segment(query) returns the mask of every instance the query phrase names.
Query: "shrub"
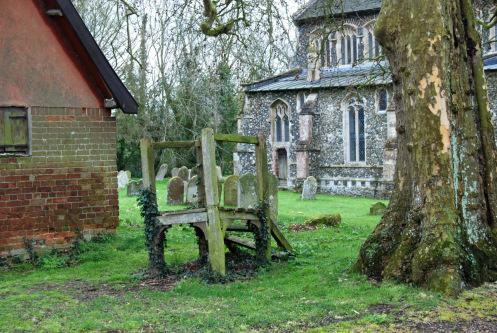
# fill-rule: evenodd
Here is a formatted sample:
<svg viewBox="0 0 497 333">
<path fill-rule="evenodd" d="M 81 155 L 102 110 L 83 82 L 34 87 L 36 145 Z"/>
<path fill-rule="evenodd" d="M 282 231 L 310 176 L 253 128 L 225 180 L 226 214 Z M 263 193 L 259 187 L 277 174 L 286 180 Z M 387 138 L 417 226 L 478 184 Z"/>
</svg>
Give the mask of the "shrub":
<svg viewBox="0 0 497 333">
<path fill-rule="evenodd" d="M 330 214 L 328 215 L 323 215 L 310 219 L 305 222 L 305 224 L 315 226 L 320 226 L 335 227 L 341 224 L 341 215 L 339 214 Z"/>
</svg>

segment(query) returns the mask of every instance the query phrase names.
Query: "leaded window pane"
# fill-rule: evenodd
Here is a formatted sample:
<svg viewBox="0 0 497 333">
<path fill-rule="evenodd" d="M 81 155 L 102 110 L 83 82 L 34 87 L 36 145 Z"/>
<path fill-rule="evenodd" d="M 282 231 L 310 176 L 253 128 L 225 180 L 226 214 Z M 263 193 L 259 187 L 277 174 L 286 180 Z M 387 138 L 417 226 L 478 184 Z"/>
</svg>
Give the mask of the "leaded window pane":
<svg viewBox="0 0 497 333">
<path fill-rule="evenodd" d="M 359 148 L 358 146 L 359 154 L 359 161 L 364 163 L 365 159 L 365 116 L 363 107 L 360 107 L 358 113 L 358 119 L 359 143 L 358 141 Z"/>
<path fill-rule="evenodd" d="M 356 155 L 356 124 L 355 111 L 354 107 L 350 106 L 349 109 L 349 157 L 351 162 L 355 162 L 357 160 Z"/>
<path fill-rule="evenodd" d="M 341 62 L 344 66 L 346 63 L 346 57 L 345 59 L 346 50 L 345 39 L 343 36 L 341 39 Z"/>
<path fill-rule="evenodd" d="M 369 59 L 370 59 L 374 58 L 373 49 L 373 36 L 371 32 L 369 32 L 368 35 L 368 51 Z"/>
<path fill-rule="evenodd" d="M 287 115 L 286 114 L 283 118 L 284 128 L 284 134 L 285 142 L 289 142 L 290 140 L 289 120 L 289 119 Z"/>
<path fill-rule="evenodd" d="M 358 49 L 357 41 L 357 37 L 354 35 L 352 38 L 353 43 L 352 47 L 353 51 L 353 57 L 352 62 L 357 62 L 357 47 Z"/>
<path fill-rule="evenodd" d="M 352 57 L 351 46 L 352 48 L 351 42 L 351 38 L 352 37 L 348 36 L 346 38 L 347 60 L 346 64 L 350 64 L 352 61 Z"/>
<path fill-rule="evenodd" d="M 379 91 L 379 111 L 386 111 L 388 106 L 388 95 L 386 90 L 384 89 L 383 89 Z"/>
<path fill-rule="evenodd" d="M 281 119 L 279 115 L 277 115 L 276 118 L 276 140 L 277 142 L 281 142 L 282 140 L 282 123 Z"/>
</svg>

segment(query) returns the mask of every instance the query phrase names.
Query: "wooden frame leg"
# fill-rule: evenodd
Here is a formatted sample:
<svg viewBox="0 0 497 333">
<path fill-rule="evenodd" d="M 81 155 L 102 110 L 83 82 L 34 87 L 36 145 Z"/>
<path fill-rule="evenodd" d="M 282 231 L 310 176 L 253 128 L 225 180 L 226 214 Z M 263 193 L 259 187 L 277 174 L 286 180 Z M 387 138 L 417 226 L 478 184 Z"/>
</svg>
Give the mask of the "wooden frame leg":
<svg viewBox="0 0 497 333">
<path fill-rule="evenodd" d="M 214 130 L 207 128 L 202 130 L 201 141 L 203 164 L 202 162 L 205 190 L 205 199 L 208 218 L 207 229 L 207 237 L 209 253 L 209 261 L 212 271 L 224 276 L 226 273 L 224 234 L 221 222 L 219 210 L 219 198 L 218 181 L 216 169 Z"/>
<path fill-rule="evenodd" d="M 206 237 L 202 228 L 196 227 L 194 226 L 197 238 L 199 250 L 199 260 L 202 265 L 207 263 L 208 261 L 208 243 Z"/>
</svg>

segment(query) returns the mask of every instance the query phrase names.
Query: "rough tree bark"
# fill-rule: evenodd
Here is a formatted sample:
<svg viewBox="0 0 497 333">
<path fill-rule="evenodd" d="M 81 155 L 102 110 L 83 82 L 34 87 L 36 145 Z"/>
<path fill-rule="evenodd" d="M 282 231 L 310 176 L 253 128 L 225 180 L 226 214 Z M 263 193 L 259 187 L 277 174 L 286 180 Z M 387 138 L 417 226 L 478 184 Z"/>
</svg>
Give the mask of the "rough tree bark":
<svg viewBox="0 0 497 333">
<path fill-rule="evenodd" d="M 479 36 L 476 30 L 472 0 L 384 0 L 375 33 L 383 48 L 391 66 L 397 111 L 398 157 L 394 193 L 388 210 L 380 223 L 361 248 L 356 268 L 374 279 L 389 279 L 408 282 L 451 295 L 457 295 L 462 289 L 497 279 L 497 156 L 484 76 Z"/>
</svg>

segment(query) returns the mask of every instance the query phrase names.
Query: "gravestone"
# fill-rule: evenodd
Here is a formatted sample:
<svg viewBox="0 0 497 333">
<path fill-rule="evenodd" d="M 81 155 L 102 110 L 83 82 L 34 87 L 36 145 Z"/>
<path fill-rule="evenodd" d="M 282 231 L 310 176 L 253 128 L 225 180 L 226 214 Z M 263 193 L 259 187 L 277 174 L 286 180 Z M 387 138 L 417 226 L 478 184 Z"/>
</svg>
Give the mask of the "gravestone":
<svg viewBox="0 0 497 333">
<path fill-rule="evenodd" d="M 190 169 L 190 177 L 197 176 L 198 174 L 198 167 L 192 167 L 194 168 Z"/>
<path fill-rule="evenodd" d="M 269 208 L 270 208 L 271 219 L 276 222 L 277 221 L 278 213 L 278 189 L 279 181 L 278 179 L 275 175 L 271 174 L 269 175 L 268 184 Z"/>
<path fill-rule="evenodd" d="M 227 206 L 237 206 L 238 200 L 237 201 L 238 195 L 238 187 L 239 177 L 235 175 L 232 175 L 228 177 L 224 183 L 224 205 Z"/>
<path fill-rule="evenodd" d="M 128 197 L 139 196 L 140 194 L 140 192 L 143 188 L 143 180 L 134 180 L 136 181 L 131 181 L 127 186 L 127 195 Z"/>
<path fill-rule="evenodd" d="M 163 181 L 167 173 L 168 169 L 168 168 L 167 164 L 162 164 L 160 167 L 158 173 L 157 171 L 156 180 L 158 181 Z"/>
<path fill-rule="evenodd" d="M 188 168 L 184 166 L 183 166 L 179 169 L 178 173 L 178 177 L 179 177 L 184 181 L 188 181 L 189 179 L 189 175 L 190 173 Z"/>
<path fill-rule="evenodd" d="M 258 205 L 257 190 L 257 186 L 256 177 L 251 174 L 246 174 L 241 176 L 238 183 L 238 189 L 237 193 L 238 197 L 238 208 L 252 209 L 256 208 Z"/>
<path fill-rule="evenodd" d="M 387 208 L 387 207 L 384 203 L 380 202 L 376 202 L 373 206 L 370 207 L 370 215 L 383 215 L 385 212 Z"/>
<path fill-rule="evenodd" d="M 173 205 L 183 204 L 184 202 L 184 196 L 185 192 L 184 187 L 185 187 L 184 182 L 180 177 L 173 177 L 170 181 L 168 185 L 167 202 L 168 204 Z"/>
<path fill-rule="evenodd" d="M 224 179 L 223 178 L 222 170 L 220 166 L 216 166 L 217 179 L 218 178 L 220 180 Z"/>
<path fill-rule="evenodd" d="M 302 200 L 314 200 L 316 199 L 317 187 L 318 186 L 316 178 L 312 176 L 309 176 L 304 182 L 301 196 Z"/>
<path fill-rule="evenodd" d="M 198 195 L 199 179 L 197 176 L 193 176 L 188 182 L 186 188 L 186 200 L 187 204 L 193 205 L 197 205 L 198 203 Z"/>
<path fill-rule="evenodd" d="M 125 189 L 128 184 L 130 180 L 130 179 L 129 175 L 127 171 L 119 171 L 117 176 L 118 188 L 121 189 Z"/>
<path fill-rule="evenodd" d="M 178 177 L 179 170 L 180 169 L 176 167 L 172 169 L 171 172 L 171 177 L 174 178 L 174 177 Z"/>
</svg>

